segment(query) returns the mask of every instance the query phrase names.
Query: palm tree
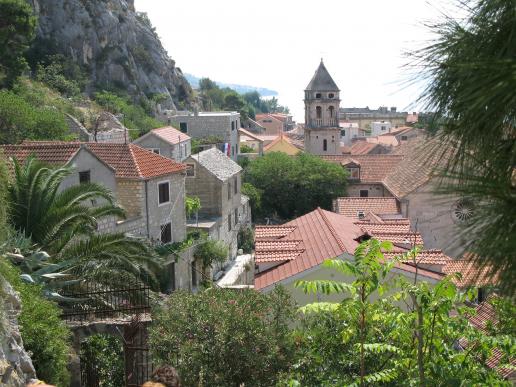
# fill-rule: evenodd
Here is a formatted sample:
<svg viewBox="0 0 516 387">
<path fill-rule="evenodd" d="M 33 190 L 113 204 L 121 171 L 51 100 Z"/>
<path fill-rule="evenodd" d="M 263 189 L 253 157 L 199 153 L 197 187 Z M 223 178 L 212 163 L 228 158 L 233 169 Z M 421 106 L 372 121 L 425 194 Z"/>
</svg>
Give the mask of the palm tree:
<svg viewBox="0 0 516 387">
<path fill-rule="evenodd" d="M 14 160 L 14 177 L 8 187 L 9 219 L 12 227 L 26 237 L 30 238 L 39 251 L 43 250 L 49 254 L 33 254 L 23 262 L 19 262 L 26 274 L 31 275 L 40 282 L 57 289 L 62 286 L 84 280 L 92 281 L 110 286 L 126 283 L 131 280 L 137 280 L 157 286 L 155 274 L 159 269 L 160 262 L 154 251 L 145 241 L 119 233 L 102 235 L 95 233 L 98 219 L 105 216 L 124 216 L 124 210 L 116 205 L 112 193 L 105 187 L 92 183 L 81 184 L 60 190 L 61 183 L 72 172 L 68 167 L 50 168 L 32 157 L 27 159 L 23 166 Z M 95 207 L 86 205 L 87 201 L 103 199 L 105 204 Z"/>
<path fill-rule="evenodd" d="M 463 238 L 469 242 L 463 247 L 476 255 L 479 264 L 490 264 L 499 274 L 504 289 L 515 293 L 514 280 L 516 273 L 516 42 L 516 8 L 514 0 L 475 0 L 458 3 L 465 9 L 468 17 L 458 20 L 448 18 L 433 26 L 437 38 L 432 44 L 412 54 L 418 72 L 417 79 L 421 81 L 421 73 L 426 84 L 426 88 L 420 99 L 427 111 L 433 111 L 439 126 L 438 136 L 441 141 L 443 151 L 452 152 L 444 169 L 440 192 L 458 194 L 475 205 L 471 218 L 463 227 Z"/>
<path fill-rule="evenodd" d="M 98 219 L 105 216 L 113 216 L 124 217 L 124 210 L 116 205 L 112 193 L 104 186 L 93 183 L 75 185 L 60 191 L 59 188 L 66 177 L 72 173 L 71 169 L 63 167 L 57 168 L 49 168 L 31 156 L 22 166 L 17 160 L 13 160 L 14 170 L 14 178 L 8 189 L 8 200 L 10 204 L 10 220 L 13 227 L 51 254 L 57 253 L 74 238 L 93 234 L 96 229 Z M 87 206 L 87 201 L 104 199 L 106 204 L 99 206 Z"/>
</svg>

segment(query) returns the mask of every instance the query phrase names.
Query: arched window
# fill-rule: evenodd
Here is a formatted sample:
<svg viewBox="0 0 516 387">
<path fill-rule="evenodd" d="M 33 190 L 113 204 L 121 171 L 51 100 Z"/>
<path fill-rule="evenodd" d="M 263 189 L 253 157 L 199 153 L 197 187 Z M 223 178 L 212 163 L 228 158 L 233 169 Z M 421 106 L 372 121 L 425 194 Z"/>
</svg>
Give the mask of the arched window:
<svg viewBox="0 0 516 387">
<path fill-rule="evenodd" d="M 325 138 L 323 141 L 323 151 L 327 151 L 327 141 Z"/>
<path fill-rule="evenodd" d="M 322 108 L 319 106 L 317 106 L 316 109 L 316 118 L 318 119 L 322 118 Z"/>
<path fill-rule="evenodd" d="M 329 93 L 328 96 L 329 99 L 333 99 L 334 97 L 334 93 Z"/>
<path fill-rule="evenodd" d="M 334 118 L 334 107 L 332 106 L 330 106 L 328 110 L 329 110 L 329 112 L 330 118 Z"/>
</svg>

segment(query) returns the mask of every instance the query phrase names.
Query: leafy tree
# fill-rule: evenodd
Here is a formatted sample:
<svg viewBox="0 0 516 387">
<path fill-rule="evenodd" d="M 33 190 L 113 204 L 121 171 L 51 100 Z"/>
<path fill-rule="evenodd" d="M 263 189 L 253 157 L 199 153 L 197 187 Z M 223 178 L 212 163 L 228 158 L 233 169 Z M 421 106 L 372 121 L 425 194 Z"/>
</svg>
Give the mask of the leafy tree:
<svg viewBox="0 0 516 387">
<path fill-rule="evenodd" d="M 49 86 L 58 91 L 64 95 L 69 97 L 78 95 L 80 92 L 80 88 L 78 82 L 71 80 L 67 79 L 64 74 L 63 66 L 59 63 L 53 62 L 46 66 L 38 63 L 36 79 L 47 84 Z"/>
<path fill-rule="evenodd" d="M 81 343 L 81 348 L 80 353 L 81 363 L 92 368 L 88 375 L 96 375 L 99 386 L 106 387 L 117 387 L 125 385 L 125 372 L 124 359 L 121 355 L 123 352 L 123 346 L 119 337 L 107 334 L 96 334 L 89 337 Z"/>
<path fill-rule="evenodd" d="M 506 353 L 505 361 L 514 354 L 515 339 L 507 336 L 487 337 L 469 324 L 467 318 L 473 311 L 463 305 L 470 295 L 459 293 L 449 276 L 432 286 L 423 281 L 417 282 L 417 274 L 412 282 L 390 272 L 396 260 L 385 262 L 382 252 L 390 249 L 392 244 L 372 239 L 363 243 L 356 249 L 353 261 L 337 259 L 327 260 L 324 265 L 353 280 L 347 283 L 335 280 L 299 281 L 295 285 L 302 287 L 306 292 L 323 294 L 344 293 L 348 296 L 339 303 L 320 302 L 308 305 L 300 309 L 307 315 L 295 337 L 300 348 L 297 361 L 293 367 L 294 380 L 310 385 L 426 385 L 430 382 L 439 385 L 505 385 L 501 378 L 482 362 L 491 355 L 492 348 L 497 347 Z M 406 253 L 406 258 L 417 258 L 417 249 Z M 458 343 L 466 343 L 467 350 L 460 350 Z"/>
<path fill-rule="evenodd" d="M 463 239 L 468 242 L 464 247 L 475 254 L 480 265 L 490 263 L 494 270 L 499 272 L 506 291 L 514 293 L 515 289 L 513 280 L 516 274 L 516 239 L 512 236 L 516 234 L 515 158 L 516 152 L 516 79 L 516 8 L 513 0 L 474 0 L 476 1 L 457 2 L 467 16 L 456 20 L 448 17 L 431 27 L 438 37 L 430 45 L 413 54 L 418 73 L 416 80 L 422 75 L 426 88 L 421 98 L 427 110 L 434 112 L 441 130 L 438 135 L 441 140 L 435 151 L 449 161 L 445 167 L 444 178 L 440 191 L 457 194 L 477 204 L 470 220 L 463 228 Z"/>
<path fill-rule="evenodd" d="M 254 149 L 251 147 L 245 144 L 240 146 L 240 153 L 256 153 Z"/>
<path fill-rule="evenodd" d="M 187 218 L 190 218 L 193 214 L 197 214 L 198 212 L 201 208 L 201 202 L 199 197 L 194 197 L 186 196 L 185 201 L 185 206 L 186 214 Z"/>
<path fill-rule="evenodd" d="M 203 268 L 205 269 L 212 266 L 215 262 L 221 263 L 225 262 L 228 256 L 228 248 L 223 242 L 211 239 L 203 238 L 196 248 L 194 254 L 194 258 L 202 263 Z"/>
<path fill-rule="evenodd" d="M 33 15 L 32 9 L 26 1 L 22 0 L 0 0 L 0 86 L 12 87 L 17 77 L 27 68 L 27 64 L 23 56 L 34 36 L 36 23 L 36 19 Z"/>
<path fill-rule="evenodd" d="M 241 187 L 241 193 L 249 197 L 252 215 L 253 219 L 260 218 L 262 214 L 261 209 L 262 191 L 259 190 L 250 183 L 244 182 Z"/>
<path fill-rule="evenodd" d="M 42 140 L 54 140 L 65 139 L 68 130 L 66 123 L 62 114 L 54 109 L 49 107 L 36 107 L 28 102 L 22 97 L 12 91 L 0 90 L 0 143 L 20 143 L 23 139 Z"/>
<path fill-rule="evenodd" d="M 279 288 L 268 294 L 262 294 L 253 290 L 237 290 L 212 288 L 196 294 L 179 291 L 169 296 L 163 306 L 156 311 L 150 331 L 150 347 L 155 360 L 159 364 L 175 364 L 185 385 L 224 386 L 240 386 L 243 382 L 247 386 L 268 386 L 275 385 L 278 373 L 287 369 L 291 358 L 291 348 L 288 325 L 293 315 L 293 304 L 286 292 Z"/>
<path fill-rule="evenodd" d="M 332 199 L 345 194 L 347 184 L 346 173 L 342 167 L 312 155 L 302 153 L 296 156 L 292 157 L 280 152 L 272 152 L 258 159 L 251 161 L 245 172 L 245 181 L 255 187 L 261 194 L 261 211 L 264 216 L 273 216 L 277 215 L 283 219 L 287 219 L 302 215 L 320 206 L 327 209 L 331 209 Z M 255 205 L 251 199 L 251 206 Z"/>
<path fill-rule="evenodd" d="M 254 233 L 252 228 L 250 227 L 244 227 L 239 230 L 237 238 L 238 242 L 238 248 L 243 250 L 244 255 L 245 254 L 251 254 L 254 249 Z"/>
</svg>

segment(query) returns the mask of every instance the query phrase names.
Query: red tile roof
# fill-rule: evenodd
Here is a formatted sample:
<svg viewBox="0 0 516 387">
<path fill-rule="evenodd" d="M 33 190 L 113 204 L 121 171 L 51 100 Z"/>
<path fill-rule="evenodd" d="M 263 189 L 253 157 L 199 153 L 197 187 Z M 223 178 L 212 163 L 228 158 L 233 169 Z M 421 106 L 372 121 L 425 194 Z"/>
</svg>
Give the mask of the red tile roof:
<svg viewBox="0 0 516 387">
<path fill-rule="evenodd" d="M 249 131 L 244 128 L 240 128 L 238 129 L 239 133 L 240 133 L 251 138 L 260 142 L 264 142 L 263 141 L 260 137 L 256 136 L 258 135 Z"/>
<path fill-rule="evenodd" d="M 301 243 L 302 245 L 302 240 L 287 240 L 283 239 L 263 240 L 258 239 L 255 243 L 255 249 L 258 251 L 264 251 L 285 250 L 289 250 L 296 249 Z"/>
<path fill-rule="evenodd" d="M 369 233 L 372 237 L 381 241 L 389 241 L 395 244 L 403 244 L 412 245 L 414 241 L 416 246 L 422 246 L 424 243 L 422 238 L 419 233 L 402 232 L 376 232 L 374 233 Z"/>
<path fill-rule="evenodd" d="M 408 233 L 410 230 L 410 225 L 407 221 L 407 223 L 384 222 L 380 223 L 366 222 L 356 222 L 357 225 L 370 234 L 382 233 L 391 232 L 397 232 Z"/>
<path fill-rule="evenodd" d="M 307 214 L 291 221 L 282 226 L 269 226 L 257 227 L 256 234 L 257 241 L 267 235 L 284 240 L 301 240 L 305 250 L 296 258 L 266 271 L 259 273 L 255 276 L 255 289 L 262 289 L 297 274 L 321 264 L 326 259 L 336 257 L 346 252 L 352 254 L 358 244 L 355 240 L 363 234 L 360 228 L 353 224 L 352 220 L 344 216 L 323 210 L 319 208 Z M 257 249 L 256 254 L 261 253 Z"/>
<path fill-rule="evenodd" d="M 492 305 L 492 302 L 495 297 L 491 297 L 479 304 L 475 309 L 475 313 L 467 317 L 469 322 L 474 327 L 485 334 L 489 334 L 487 327 L 489 325 L 496 326 L 499 322 L 499 320 L 495 309 Z M 513 368 L 506 368 L 499 367 L 501 361 L 505 354 L 499 348 L 494 348 L 488 360 L 487 358 L 486 365 L 489 367 L 496 370 L 502 377 L 508 379 L 512 377 L 515 372 Z M 459 342 L 464 347 L 468 347 L 468 342 L 462 338 Z M 516 367 L 516 358 L 511 358 L 509 362 L 513 367 Z M 503 362 L 506 364 L 507 360 Z"/>
<path fill-rule="evenodd" d="M 334 209 L 337 213 L 358 219 L 358 211 L 363 211 L 364 213 L 371 212 L 378 215 L 387 214 L 400 214 L 396 198 L 390 197 L 338 197 L 334 203 Z"/>
<path fill-rule="evenodd" d="M 419 264 L 434 265 L 445 265 L 453 260 L 446 255 L 440 250 L 424 250 L 419 253 L 416 258 L 416 262 Z M 399 253 L 388 252 L 383 255 L 387 258 L 392 258 L 399 255 Z M 411 264 L 413 262 L 411 258 L 407 260 L 403 260 L 403 262 Z"/>
<path fill-rule="evenodd" d="M 274 262 L 279 261 L 289 261 L 295 259 L 301 255 L 305 250 L 303 249 L 298 249 L 296 250 L 272 251 L 259 251 L 255 253 L 255 262 L 258 263 Z"/>
<path fill-rule="evenodd" d="M 394 170 L 403 159 L 403 155 L 379 154 L 369 154 L 365 155 L 352 155 L 353 160 L 360 164 L 360 183 L 382 183 L 383 179 Z M 325 156 L 321 156 L 323 159 L 343 165 L 349 162 L 349 155 L 329 155 Z"/>
<path fill-rule="evenodd" d="M 5 145 L 0 147 L 4 152 L 7 157 L 14 157 L 21 161 L 32 155 L 44 162 L 55 165 L 61 165 L 65 164 L 83 147 L 89 150 L 93 153 L 102 161 L 114 169 L 116 177 L 127 178 L 146 179 L 170 174 L 183 172 L 186 168 L 186 166 L 175 161 L 156 154 L 133 144 L 102 143 L 61 142 L 41 141 L 28 141 L 18 145 Z"/>
<path fill-rule="evenodd" d="M 151 132 L 157 136 L 170 144 L 179 144 L 179 143 L 190 139 L 190 136 L 171 126 L 166 126 L 168 127 L 164 127 L 151 130 Z"/>
<path fill-rule="evenodd" d="M 462 259 L 460 260 L 453 260 L 444 266 L 443 271 L 448 274 L 460 273 L 462 277 L 459 279 L 454 279 L 454 281 L 458 287 L 464 288 L 471 287 L 483 287 L 498 284 L 498 273 L 492 273 L 492 267 L 489 265 L 480 266 L 480 264 L 471 259 Z"/>
<path fill-rule="evenodd" d="M 364 155 L 368 154 L 374 150 L 375 148 L 379 146 L 379 144 L 377 143 L 372 143 L 365 141 L 356 141 L 356 142 L 352 144 L 351 149 L 350 151 L 351 155 Z"/>
</svg>

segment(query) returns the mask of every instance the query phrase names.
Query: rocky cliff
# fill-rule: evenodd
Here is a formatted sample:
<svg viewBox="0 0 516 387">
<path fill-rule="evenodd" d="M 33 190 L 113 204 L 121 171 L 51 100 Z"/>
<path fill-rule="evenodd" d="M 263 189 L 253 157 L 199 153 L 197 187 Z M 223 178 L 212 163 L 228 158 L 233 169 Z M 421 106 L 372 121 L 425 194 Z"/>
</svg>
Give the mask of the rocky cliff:
<svg viewBox="0 0 516 387">
<path fill-rule="evenodd" d="M 35 371 L 28 353 L 24 349 L 17 321 L 17 318 L 21 310 L 21 304 L 19 296 L 9 284 L 0 275 L 0 386 L 17 387 L 24 387 L 29 380 L 35 377 Z"/>
<path fill-rule="evenodd" d="M 38 52 L 47 54 L 61 54 L 71 59 L 82 67 L 89 78 L 87 92 L 104 89 L 120 89 L 136 97 L 149 97 L 159 94 L 165 95 L 166 99 L 160 103 L 166 108 L 189 107 L 192 99 L 192 90 L 182 73 L 165 51 L 146 14 L 136 12 L 134 8 L 134 0 L 31 0 L 38 22 L 37 37 L 34 42 Z"/>
</svg>

